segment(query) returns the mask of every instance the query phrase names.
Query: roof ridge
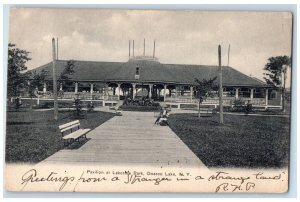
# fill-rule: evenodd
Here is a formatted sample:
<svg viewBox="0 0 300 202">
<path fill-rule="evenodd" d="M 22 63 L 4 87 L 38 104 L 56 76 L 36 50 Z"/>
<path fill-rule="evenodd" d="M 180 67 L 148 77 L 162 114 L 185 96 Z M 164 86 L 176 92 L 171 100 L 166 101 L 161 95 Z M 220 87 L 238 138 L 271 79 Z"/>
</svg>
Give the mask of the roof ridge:
<svg viewBox="0 0 300 202">
<path fill-rule="evenodd" d="M 193 66 L 200 67 L 198 66 L 205 67 L 219 67 L 216 65 L 206 65 L 192 64 L 180 64 L 166 63 L 162 63 L 160 64 L 167 65 L 172 65 L 187 66 Z"/>
<path fill-rule="evenodd" d="M 59 59 L 55 61 L 65 61 L 63 62 L 72 61 L 83 62 L 87 62 L 102 63 L 125 63 L 123 62 L 118 62 L 106 61 L 102 61 L 88 60 L 77 60 L 73 59 L 67 60 L 63 59 L 65 60 Z M 48 63 L 46 64 L 52 63 L 52 61 Z"/>
</svg>

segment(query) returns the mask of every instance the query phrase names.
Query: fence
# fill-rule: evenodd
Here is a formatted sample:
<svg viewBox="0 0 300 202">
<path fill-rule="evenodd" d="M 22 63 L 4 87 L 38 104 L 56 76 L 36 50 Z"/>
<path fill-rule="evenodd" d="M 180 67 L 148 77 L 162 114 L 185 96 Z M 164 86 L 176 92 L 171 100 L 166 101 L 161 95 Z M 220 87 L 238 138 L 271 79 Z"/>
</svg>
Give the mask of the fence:
<svg viewBox="0 0 300 202">
<path fill-rule="evenodd" d="M 79 93 L 71 92 L 58 92 L 58 98 L 61 99 L 71 99 L 78 98 L 84 100 L 106 100 L 115 101 L 119 100 L 119 96 L 117 95 L 106 95 L 102 93 L 95 93 L 91 94 L 90 92 L 77 92 Z M 46 93 L 40 92 L 39 91 L 40 98 L 54 99 L 53 98 L 53 93 L 47 91 Z"/>
<path fill-rule="evenodd" d="M 183 96 L 181 97 L 166 97 L 166 102 L 181 103 L 198 103 L 199 101 L 193 97 L 193 98 L 185 96 L 183 98 Z M 265 99 L 263 98 L 253 98 L 253 99 L 246 97 L 241 97 L 237 99 L 246 103 L 244 104 L 250 103 L 254 105 L 265 105 L 266 103 Z M 219 105 L 219 99 L 218 97 L 214 97 L 212 98 L 208 98 L 202 102 L 204 104 Z M 235 98 L 236 97 L 223 97 L 223 104 L 226 105 L 233 105 Z"/>
</svg>

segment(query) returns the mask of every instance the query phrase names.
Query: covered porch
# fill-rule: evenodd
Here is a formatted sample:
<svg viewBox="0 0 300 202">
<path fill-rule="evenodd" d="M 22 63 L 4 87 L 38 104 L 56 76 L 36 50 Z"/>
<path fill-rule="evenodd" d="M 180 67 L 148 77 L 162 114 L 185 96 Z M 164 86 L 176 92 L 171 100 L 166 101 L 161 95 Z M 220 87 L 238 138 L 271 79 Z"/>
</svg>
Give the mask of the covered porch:
<svg viewBox="0 0 300 202">
<path fill-rule="evenodd" d="M 58 99 L 73 99 L 78 98 L 84 100 L 99 100 L 108 102 L 112 101 L 115 102 L 120 100 L 131 99 L 133 100 L 146 98 L 155 101 L 168 103 L 171 105 L 180 107 L 180 104 L 190 104 L 197 105 L 198 103 L 196 87 L 195 85 L 187 84 L 161 83 L 119 82 L 111 82 L 80 81 L 76 82 L 70 82 L 66 84 L 59 84 Z M 263 106 L 267 107 L 269 105 L 269 101 L 272 101 L 272 105 L 280 106 L 280 99 L 275 102 L 270 97 L 271 90 L 265 87 L 225 86 L 223 89 L 223 104 L 229 106 L 233 105 L 234 101 L 237 100 L 257 106 Z M 44 83 L 43 88 L 37 90 L 39 98 L 53 99 L 53 88 L 51 80 Z M 214 96 L 206 99 L 202 104 L 217 107 L 219 103 L 218 91 L 214 91 Z"/>
</svg>

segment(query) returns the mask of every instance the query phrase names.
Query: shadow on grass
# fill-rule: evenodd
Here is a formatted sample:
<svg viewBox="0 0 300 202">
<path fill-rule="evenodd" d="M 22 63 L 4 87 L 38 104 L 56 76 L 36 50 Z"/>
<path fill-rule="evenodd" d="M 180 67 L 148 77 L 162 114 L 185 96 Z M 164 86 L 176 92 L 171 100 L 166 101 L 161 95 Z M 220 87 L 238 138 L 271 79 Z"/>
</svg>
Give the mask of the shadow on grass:
<svg viewBox="0 0 300 202">
<path fill-rule="evenodd" d="M 86 139 L 82 139 L 78 141 L 75 141 L 69 145 L 64 147 L 63 149 L 66 150 L 75 150 L 80 148 L 89 141 L 92 139 L 90 138 L 84 138 Z"/>
</svg>

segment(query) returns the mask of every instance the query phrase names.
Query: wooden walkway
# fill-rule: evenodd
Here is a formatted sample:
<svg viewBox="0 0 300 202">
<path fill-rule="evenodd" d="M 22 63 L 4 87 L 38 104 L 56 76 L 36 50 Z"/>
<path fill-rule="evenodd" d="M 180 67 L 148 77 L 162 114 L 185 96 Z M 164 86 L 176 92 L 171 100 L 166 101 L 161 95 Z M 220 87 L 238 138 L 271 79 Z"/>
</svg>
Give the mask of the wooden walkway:
<svg viewBox="0 0 300 202">
<path fill-rule="evenodd" d="M 198 158 L 178 137 L 168 126 L 164 126 L 154 125 L 155 118 L 153 112 L 122 112 L 123 116 L 116 116 L 93 130 L 87 134 L 88 141 L 79 148 L 77 149 L 63 149 L 41 162 L 40 164 L 48 163 L 69 164 L 77 164 L 84 165 L 88 164 L 97 165 L 138 165 L 165 166 L 194 167 L 195 166 L 205 168 L 205 166 Z"/>
</svg>

